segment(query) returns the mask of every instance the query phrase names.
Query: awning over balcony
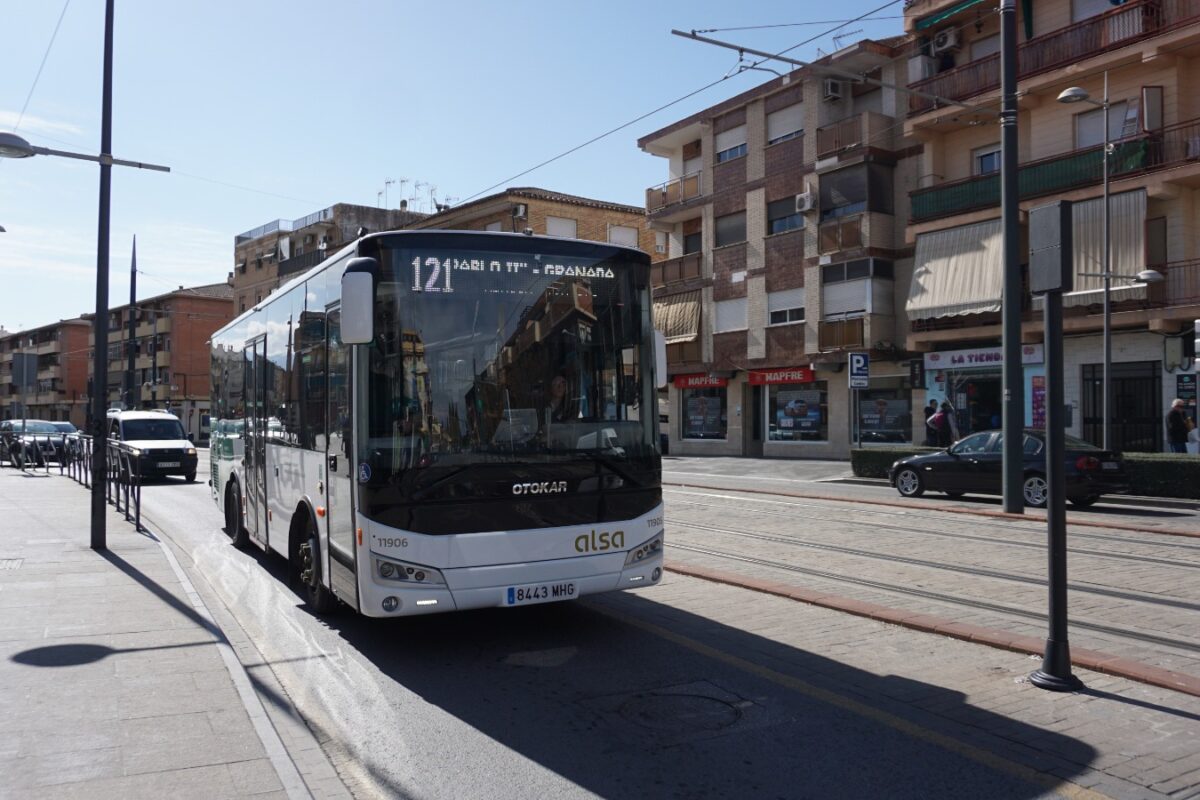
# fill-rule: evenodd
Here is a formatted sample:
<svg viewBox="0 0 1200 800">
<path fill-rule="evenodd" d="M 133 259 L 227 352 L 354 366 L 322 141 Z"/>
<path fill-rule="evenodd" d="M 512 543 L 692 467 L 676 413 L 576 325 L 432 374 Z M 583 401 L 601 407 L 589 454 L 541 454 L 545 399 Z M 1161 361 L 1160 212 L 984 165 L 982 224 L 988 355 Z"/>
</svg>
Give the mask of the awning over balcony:
<svg viewBox="0 0 1200 800">
<path fill-rule="evenodd" d="M 918 20 L 915 26 L 917 30 L 926 30 L 965 10 L 977 5 L 984 0 L 964 0 L 949 7 L 922 19 Z"/>
<path fill-rule="evenodd" d="M 698 337 L 701 303 L 701 290 L 694 290 L 655 299 L 653 306 L 655 328 L 663 332 L 667 345 L 693 341 Z"/>
<path fill-rule="evenodd" d="M 1103 197 L 1073 203 L 1074 286 L 1075 291 L 1063 296 L 1064 307 L 1103 303 L 1103 277 L 1081 277 L 1081 273 L 1103 273 Z M 1144 189 L 1110 195 L 1110 212 L 1111 270 L 1114 275 L 1133 277 L 1145 267 L 1145 244 L 1146 194 Z M 1145 285 L 1131 285 L 1129 281 L 1118 279 L 1111 284 L 1110 299 L 1114 301 L 1146 297 Z"/>
<path fill-rule="evenodd" d="M 914 270 L 906 310 L 911 320 L 1000 311 L 1002 290 L 1002 241 L 1001 220 L 990 221 L 919 235 L 916 244 Z"/>
</svg>

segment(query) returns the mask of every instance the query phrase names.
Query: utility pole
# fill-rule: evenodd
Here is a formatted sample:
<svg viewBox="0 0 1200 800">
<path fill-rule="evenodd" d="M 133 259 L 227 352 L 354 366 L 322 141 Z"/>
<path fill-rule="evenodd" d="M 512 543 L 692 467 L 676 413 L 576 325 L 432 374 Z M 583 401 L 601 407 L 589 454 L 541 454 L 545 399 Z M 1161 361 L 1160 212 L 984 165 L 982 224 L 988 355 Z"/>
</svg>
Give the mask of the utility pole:
<svg viewBox="0 0 1200 800">
<path fill-rule="evenodd" d="M 126 409 L 133 409 L 136 405 L 134 400 L 135 382 L 135 367 L 136 345 L 135 336 L 137 311 L 136 304 L 136 236 L 134 234 L 130 273 L 130 293 L 128 331 L 126 390 Z"/>
<path fill-rule="evenodd" d="M 1018 144 L 1016 0 L 1000 0 L 1001 54 L 1001 199 L 1003 243 L 1003 298 L 1002 302 L 1003 384 L 1002 420 L 1003 438 L 1003 509 L 1006 513 L 1024 513 L 1023 476 L 1024 379 L 1021 355 L 1021 306 L 1022 294 L 1019 243 Z"/>
</svg>

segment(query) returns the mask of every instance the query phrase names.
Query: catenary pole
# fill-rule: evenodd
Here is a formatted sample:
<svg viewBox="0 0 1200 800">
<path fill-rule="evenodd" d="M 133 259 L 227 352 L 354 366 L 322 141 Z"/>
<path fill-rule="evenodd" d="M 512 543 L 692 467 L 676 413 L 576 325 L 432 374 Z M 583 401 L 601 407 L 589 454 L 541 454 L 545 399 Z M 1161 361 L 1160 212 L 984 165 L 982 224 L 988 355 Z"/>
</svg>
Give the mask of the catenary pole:
<svg viewBox="0 0 1200 800">
<path fill-rule="evenodd" d="M 1021 313 L 1022 291 L 1019 244 L 1017 65 L 1017 45 L 1016 0 L 1002 0 L 1000 8 L 1001 43 L 1001 191 L 1003 250 L 1003 292 L 1002 307 L 1003 329 L 1003 406 L 1002 410 L 1003 444 L 1003 511 L 1011 513 L 1024 513 L 1023 485 L 1024 378 L 1021 357 Z"/>
<path fill-rule="evenodd" d="M 136 405 L 134 400 L 135 384 L 135 357 L 136 349 L 135 340 L 136 316 L 136 235 L 134 235 L 130 272 L 130 293 L 128 331 L 126 386 L 126 407 L 132 410 Z"/>
<path fill-rule="evenodd" d="M 92 409 L 93 438 L 91 504 L 91 547 L 95 550 L 106 550 L 106 467 L 107 445 L 106 416 L 107 384 L 108 286 L 111 179 L 112 81 L 114 0 L 106 0 L 102 90 L 102 115 L 97 249 L 97 271 L 95 293 L 95 314 L 93 322 L 93 376 Z"/>
</svg>

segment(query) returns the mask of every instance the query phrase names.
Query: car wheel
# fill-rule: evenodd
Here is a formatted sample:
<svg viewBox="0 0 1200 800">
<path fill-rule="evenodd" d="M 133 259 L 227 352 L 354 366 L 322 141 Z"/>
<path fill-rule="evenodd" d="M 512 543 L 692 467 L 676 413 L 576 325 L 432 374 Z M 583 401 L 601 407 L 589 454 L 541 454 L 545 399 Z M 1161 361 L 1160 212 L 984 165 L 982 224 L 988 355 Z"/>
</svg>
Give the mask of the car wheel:
<svg viewBox="0 0 1200 800">
<path fill-rule="evenodd" d="M 966 493 L 962 491 L 952 490 L 947 490 L 943 492 L 946 496 L 952 499 L 958 499 L 962 498 Z"/>
<path fill-rule="evenodd" d="M 337 606 L 337 601 L 328 588 L 322 584 L 318 534 L 315 526 L 310 519 L 306 526 L 305 537 L 299 549 L 298 570 L 305 600 L 314 613 L 323 615 L 334 611 Z"/>
<path fill-rule="evenodd" d="M 1089 507 L 1096 503 L 1099 499 L 1100 495 L 1090 495 L 1088 496 L 1072 497 L 1068 498 L 1073 505 L 1079 507 Z"/>
<path fill-rule="evenodd" d="M 919 473 L 914 468 L 904 467 L 896 474 L 895 484 L 897 489 L 902 496 L 909 497 L 920 497 L 924 491 L 923 481 Z"/>
<path fill-rule="evenodd" d="M 226 532 L 230 537 L 234 546 L 243 550 L 249 543 L 248 531 L 242 523 L 242 516 L 241 512 L 242 504 L 240 489 L 237 483 L 233 483 L 227 493 L 226 512 Z"/>
<path fill-rule="evenodd" d="M 1047 505 L 1048 493 L 1048 484 L 1046 478 L 1040 474 L 1034 473 L 1026 476 L 1023 485 L 1023 497 L 1026 505 L 1037 508 L 1043 508 Z"/>
<path fill-rule="evenodd" d="M 196 478 L 196 472 L 193 471 L 186 474 L 184 476 L 186 482 L 191 483 L 195 482 Z"/>
</svg>

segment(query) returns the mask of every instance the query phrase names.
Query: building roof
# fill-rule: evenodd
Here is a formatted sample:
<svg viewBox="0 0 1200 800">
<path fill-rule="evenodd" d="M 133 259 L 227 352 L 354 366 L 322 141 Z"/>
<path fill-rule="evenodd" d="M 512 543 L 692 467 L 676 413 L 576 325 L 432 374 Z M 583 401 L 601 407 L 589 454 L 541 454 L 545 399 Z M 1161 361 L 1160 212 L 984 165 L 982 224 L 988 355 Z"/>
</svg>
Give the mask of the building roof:
<svg viewBox="0 0 1200 800">
<path fill-rule="evenodd" d="M 568 194 L 535 187 L 510 187 L 504 191 L 483 197 L 451 208 L 445 211 L 427 217 L 419 221 L 415 227 L 426 228 L 437 228 L 439 222 L 449 218 L 462 215 L 464 211 L 477 207 L 481 209 L 497 200 L 507 198 L 517 198 L 555 202 L 640 215 L 646 213 L 644 208 Z"/>
</svg>

